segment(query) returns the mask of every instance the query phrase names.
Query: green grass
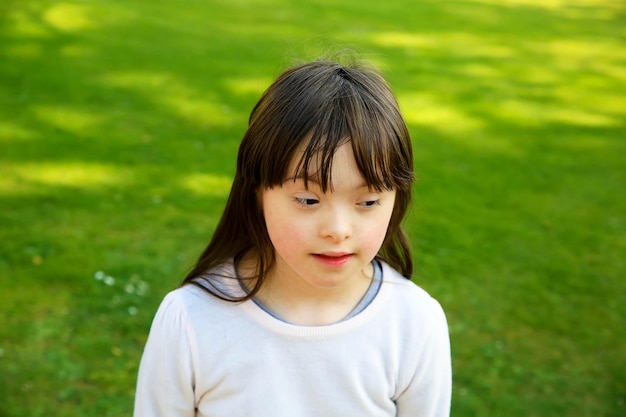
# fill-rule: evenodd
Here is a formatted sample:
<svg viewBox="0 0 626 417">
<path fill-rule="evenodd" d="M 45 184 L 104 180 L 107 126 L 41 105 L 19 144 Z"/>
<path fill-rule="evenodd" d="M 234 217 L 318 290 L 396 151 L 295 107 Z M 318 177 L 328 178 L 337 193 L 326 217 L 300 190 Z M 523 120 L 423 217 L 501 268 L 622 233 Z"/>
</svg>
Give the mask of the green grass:
<svg viewBox="0 0 626 417">
<path fill-rule="evenodd" d="M 0 416 L 119 416 L 131 414 L 136 370 L 152 316 L 163 295 L 178 283 L 208 239 L 223 207 L 234 169 L 236 150 L 251 108 L 267 84 L 295 58 L 308 58 L 338 47 L 350 47 L 381 67 L 397 94 L 414 138 L 418 176 L 415 205 L 407 222 L 418 266 L 415 280 L 440 300 L 448 315 L 453 346 L 454 376 L 453 416 L 626 416 L 626 192 L 626 6 L 609 0 L 348 1 L 103 1 L 7 0 L 0 5 L 0 393 Z"/>
</svg>

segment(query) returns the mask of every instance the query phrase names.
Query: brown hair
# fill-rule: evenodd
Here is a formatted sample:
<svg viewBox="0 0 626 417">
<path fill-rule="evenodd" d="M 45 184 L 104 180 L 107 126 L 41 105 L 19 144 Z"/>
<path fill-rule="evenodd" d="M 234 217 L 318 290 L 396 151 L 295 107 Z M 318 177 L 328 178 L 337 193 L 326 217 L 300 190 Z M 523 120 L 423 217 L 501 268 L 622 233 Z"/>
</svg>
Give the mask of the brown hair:
<svg viewBox="0 0 626 417">
<path fill-rule="evenodd" d="M 396 190 L 395 204 L 385 239 L 377 256 L 410 279 L 413 267 L 408 241 L 401 225 L 411 199 L 411 190 L 414 177 L 411 139 L 394 95 L 386 81 L 375 69 L 359 64 L 342 65 L 332 61 L 314 61 L 285 70 L 263 94 L 251 113 L 248 128 L 239 147 L 236 173 L 224 212 L 209 244 L 183 282 L 197 284 L 223 300 L 240 301 L 250 298 L 258 291 L 275 260 L 273 247 L 268 235 L 257 192 L 282 184 L 288 174 L 287 170 L 297 150 L 304 150 L 296 168 L 296 174 L 308 182 L 309 164 L 319 162 L 319 181 L 323 192 L 332 191 L 331 166 L 335 150 L 345 142 L 351 144 L 358 168 L 369 186 L 377 190 Z M 225 262 L 254 249 L 258 256 L 254 286 L 247 296 L 235 299 L 220 288 L 207 274 Z"/>
</svg>

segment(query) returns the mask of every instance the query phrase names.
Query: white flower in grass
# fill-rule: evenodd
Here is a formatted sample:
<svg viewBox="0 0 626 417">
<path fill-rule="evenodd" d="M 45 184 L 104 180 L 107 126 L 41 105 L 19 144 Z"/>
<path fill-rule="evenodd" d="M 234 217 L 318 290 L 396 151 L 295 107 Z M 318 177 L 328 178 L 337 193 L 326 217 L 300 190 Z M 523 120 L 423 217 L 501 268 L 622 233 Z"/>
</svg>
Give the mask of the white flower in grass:
<svg viewBox="0 0 626 417">
<path fill-rule="evenodd" d="M 95 271 L 94 278 L 95 280 L 102 281 L 106 276 L 106 274 L 102 271 L 97 271 L 96 273 Z"/>
<path fill-rule="evenodd" d="M 138 311 L 137 307 L 133 306 L 130 306 L 128 309 L 128 311 L 129 315 L 134 316 L 138 313 Z"/>
<path fill-rule="evenodd" d="M 103 280 L 106 285 L 109 286 L 113 286 L 115 283 L 115 278 L 114 278 L 111 276 L 105 276 Z"/>
<path fill-rule="evenodd" d="M 140 281 L 137 286 L 136 291 L 137 295 L 142 296 L 146 295 L 146 294 L 148 291 L 149 287 L 148 283 L 144 281 Z"/>
<path fill-rule="evenodd" d="M 142 298 L 148 291 L 149 287 L 148 283 L 142 280 L 138 274 L 133 274 L 130 279 L 129 284 L 128 282 L 126 290 L 129 294 L 132 293 L 136 294 Z"/>
</svg>

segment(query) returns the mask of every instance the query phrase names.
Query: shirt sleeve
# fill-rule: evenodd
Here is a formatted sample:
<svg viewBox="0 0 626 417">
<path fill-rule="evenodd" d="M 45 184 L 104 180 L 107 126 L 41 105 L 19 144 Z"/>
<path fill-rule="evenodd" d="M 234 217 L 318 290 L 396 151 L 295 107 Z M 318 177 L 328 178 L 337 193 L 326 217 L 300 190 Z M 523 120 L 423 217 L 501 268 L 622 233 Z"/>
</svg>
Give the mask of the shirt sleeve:
<svg viewBox="0 0 626 417">
<path fill-rule="evenodd" d="M 418 362 L 412 379 L 408 387 L 396 400 L 398 417 L 449 417 L 451 404 L 452 380 L 450 343 L 448 327 L 445 315 L 439 303 L 431 298 L 432 306 L 426 319 L 427 325 L 420 342 L 415 350 Z"/>
<path fill-rule="evenodd" d="M 134 409 L 134 417 L 190 417 L 195 415 L 194 380 L 192 349 L 192 335 L 186 313 L 179 296 L 174 292 L 165 297 L 159 308 L 153 321 L 139 367 Z"/>
</svg>

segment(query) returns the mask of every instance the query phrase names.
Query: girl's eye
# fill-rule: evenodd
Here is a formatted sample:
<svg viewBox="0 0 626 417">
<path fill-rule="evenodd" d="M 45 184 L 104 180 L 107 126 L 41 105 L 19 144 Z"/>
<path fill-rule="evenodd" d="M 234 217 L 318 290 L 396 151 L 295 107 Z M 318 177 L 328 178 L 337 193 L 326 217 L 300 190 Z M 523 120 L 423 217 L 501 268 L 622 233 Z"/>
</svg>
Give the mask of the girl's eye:
<svg viewBox="0 0 626 417">
<path fill-rule="evenodd" d="M 380 198 L 375 200 L 367 200 L 359 203 L 359 207 L 360 206 L 364 208 L 370 208 L 381 204 Z"/>
<path fill-rule="evenodd" d="M 314 198 L 301 198 L 297 197 L 293 200 L 295 200 L 297 204 L 308 207 L 312 206 L 318 203 L 320 201 Z"/>
</svg>

